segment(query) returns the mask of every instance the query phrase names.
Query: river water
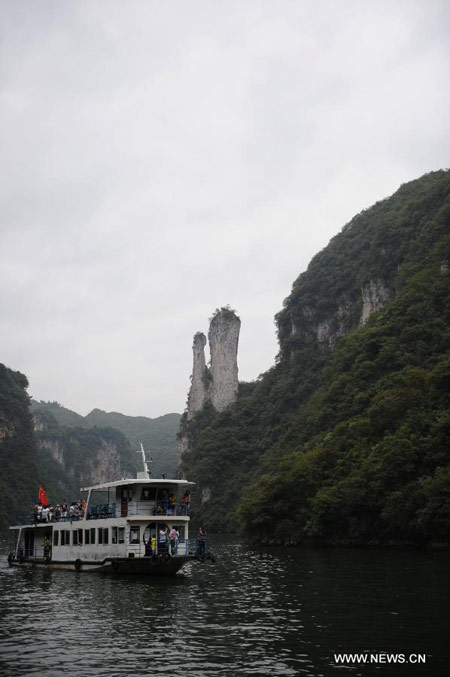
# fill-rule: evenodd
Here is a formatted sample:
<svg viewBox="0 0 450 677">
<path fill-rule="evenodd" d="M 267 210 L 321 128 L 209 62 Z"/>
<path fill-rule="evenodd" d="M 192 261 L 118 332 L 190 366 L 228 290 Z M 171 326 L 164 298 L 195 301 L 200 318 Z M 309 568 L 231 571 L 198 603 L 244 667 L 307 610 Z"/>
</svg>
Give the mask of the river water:
<svg viewBox="0 0 450 677">
<path fill-rule="evenodd" d="M 27 570 L 7 567 L 5 547 L 0 566 L 0 677 L 15 675 L 124 677 L 128 675 L 164 675 L 188 677 L 292 676 L 367 675 L 448 675 L 450 670 L 450 615 L 449 592 L 450 552 L 430 552 L 251 548 L 230 537 L 214 538 L 216 563 L 190 563 L 173 579 L 110 577 L 92 573 Z M 425 654 L 425 664 L 337 664 L 333 654 L 354 652 L 378 655 L 384 652 L 391 654 Z"/>
</svg>

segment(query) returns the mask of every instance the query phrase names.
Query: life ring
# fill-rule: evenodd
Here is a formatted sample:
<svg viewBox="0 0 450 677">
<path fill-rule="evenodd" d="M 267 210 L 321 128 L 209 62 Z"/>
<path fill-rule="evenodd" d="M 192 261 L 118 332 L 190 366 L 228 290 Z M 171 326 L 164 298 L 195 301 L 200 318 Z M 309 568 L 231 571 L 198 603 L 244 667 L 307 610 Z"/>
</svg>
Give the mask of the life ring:
<svg viewBox="0 0 450 677">
<path fill-rule="evenodd" d="M 75 563 L 74 565 L 76 570 L 79 571 L 81 569 L 82 563 L 80 559 L 76 559 Z"/>
<path fill-rule="evenodd" d="M 162 555 L 161 560 L 164 563 L 168 563 L 170 561 L 171 557 L 172 556 L 168 553 L 166 553 Z"/>
<path fill-rule="evenodd" d="M 153 565 L 157 565 L 159 562 L 159 557 L 155 554 L 153 554 L 150 559 L 150 563 Z"/>
</svg>

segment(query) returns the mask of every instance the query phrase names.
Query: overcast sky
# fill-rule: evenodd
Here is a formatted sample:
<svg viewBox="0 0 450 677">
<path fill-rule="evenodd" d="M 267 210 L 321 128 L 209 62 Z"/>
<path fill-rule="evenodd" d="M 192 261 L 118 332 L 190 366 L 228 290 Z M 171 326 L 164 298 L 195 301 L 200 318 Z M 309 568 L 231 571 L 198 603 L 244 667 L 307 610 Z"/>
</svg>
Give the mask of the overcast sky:
<svg viewBox="0 0 450 677">
<path fill-rule="evenodd" d="M 205 0 L 1 0 L 1 179 L 0 362 L 27 375 L 33 398 L 56 401 L 84 415 L 94 408 L 152 417 L 184 409 L 192 366 L 192 336 L 197 331 L 208 332 L 208 319 L 217 307 L 230 304 L 242 319 L 239 355 L 240 380 L 252 380 L 273 365 L 277 347 L 273 317 L 310 259 L 358 212 L 394 192 L 403 183 L 429 171 L 450 166 L 450 3 L 446 0 Z"/>
</svg>

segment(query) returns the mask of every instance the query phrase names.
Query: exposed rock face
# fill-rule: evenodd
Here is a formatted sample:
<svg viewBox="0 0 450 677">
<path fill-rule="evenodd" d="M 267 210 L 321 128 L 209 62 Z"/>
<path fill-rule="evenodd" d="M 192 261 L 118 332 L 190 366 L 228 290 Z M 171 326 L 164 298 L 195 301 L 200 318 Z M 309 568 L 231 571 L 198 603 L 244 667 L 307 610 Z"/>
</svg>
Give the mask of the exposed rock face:
<svg viewBox="0 0 450 677">
<path fill-rule="evenodd" d="M 241 323 L 239 317 L 228 307 L 216 311 L 211 321 L 208 335 L 211 360 L 209 369 L 206 365 L 205 356 L 206 336 L 200 332 L 195 334 L 193 344 L 193 370 L 185 417 L 189 421 L 209 403 L 218 411 L 223 411 L 236 400 L 238 389 L 238 373 L 237 356 L 240 327 Z M 180 468 L 182 455 L 189 450 L 189 437 L 188 428 L 182 418 L 178 447 Z"/>
<path fill-rule="evenodd" d="M 42 432 L 47 429 L 48 425 L 46 420 L 42 417 L 37 414 L 33 414 L 33 424 L 34 430 L 38 432 Z"/>
<path fill-rule="evenodd" d="M 294 319 L 291 313 L 291 336 L 296 335 L 300 335 L 306 343 L 310 343 L 316 341 L 324 347 L 334 348 L 336 342 L 338 338 L 347 334 L 350 329 L 350 314 L 351 304 L 347 301 L 342 301 L 337 308 L 328 318 L 318 321 L 315 317 L 315 311 L 311 308 L 307 306 L 303 307 L 302 312 L 304 320 L 300 322 Z"/>
<path fill-rule="evenodd" d="M 38 441 L 38 447 L 49 452 L 53 460 L 60 466 L 67 477 L 72 479 L 76 478 L 77 482 L 81 484 L 98 484 L 115 480 L 130 473 L 124 473 L 121 467 L 121 461 L 119 451 L 117 445 L 113 442 L 100 438 L 98 447 L 87 455 L 83 454 L 83 459 L 81 472 L 75 469 L 74 465 L 68 458 L 69 453 L 67 444 L 58 440 L 44 437 L 41 437 Z M 68 442 L 75 446 L 79 446 L 77 441 L 72 439 Z"/>
<path fill-rule="evenodd" d="M 211 489 L 208 487 L 204 487 L 203 489 L 202 487 L 201 502 L 203 504 L 207 502 L 211 499 Z"/>
<path fill-rule="evenodd" d="M 204 351 L 207 340 L 203 333 L 199 332 L 195 334 L 193 344 L 193 370 L 191 387 L 189 392 L 187 410 L 189 420 L 195 415 L 194 414 L 201 410 L 209 399 L 209 376 L 206 364 Z"/>
<path fill-rule="evenodd" d="M 343 302 L 338 305 L 337 310 L 331 318 L 318 323 L 314 328 L 317 341 L 333 349 L 338 338 L 347 334 L 350 328 L 349 325 L 349 317 L 351 304 L 348 302 Z"/>
<path fill-rule="evenodd" d="M 210 402 L 216 410 L 222 411 L 236 400 L 238 388 L 238 375 L 237 356 L 240 327 L 241 321 L 234 312 L 227 308 L 223 308 L 215 313 L 211 321 L 208 335 L 211 359 L 210 369 L 206 365 L 205 356 L 206 336 L 200 332 L 194 335 L 193 350 L 193 370 L 191 386 L 188 397 L 187 412 L 187 417 L 190 421 L 196 413 L 202 410 L 206 403 Z"/>
<path fill-rule="evenodd" d="M 62 466 L 65 471 L 66 467 L 64 456 L 64 452 L 60 444 L 57 440 L 45 439 L 39 439 L 38 444 L 39 448 L 49 451 L 53 459 Z"/>
<path fill-rule="evenodd" d="M 370 281 L 362 290 L 363 307 L 360 320 L 361 325 L 365 324 L 372 313 L 382 308 L 392 297 L 391 290 L 386 286 L 382 280 L 378 279 L 379 280 Z"/>
<path fill-rule="evenodd" d="M 15 429 L 14 423 L 12 421 L 8 421 L 3 419 L 0 419 L 0 440 L 8 437 L 12 437 L 14 435 Z"/>
<path fill-rule="evenodd" d="M 216 410 L 222 411 L 236 400 L 238 388 L 238 375 L 237 356 L 239 335 L 241 322 L 234 312 L 223 309 L 212 318 L 208 335 L 211 355 L 211 403 Z"/>
<path fill-rule="evenodd" d="M 120 456 L 118 450 L 117 445 L 108 441 L 101 439 L 101 447 L 99 447 L 96 454 L 90 458 L 86 470 L 86 480 L 94 484 L 100 484 L 106 482 L 113 481 L 122 476 Z"/>
</svg>

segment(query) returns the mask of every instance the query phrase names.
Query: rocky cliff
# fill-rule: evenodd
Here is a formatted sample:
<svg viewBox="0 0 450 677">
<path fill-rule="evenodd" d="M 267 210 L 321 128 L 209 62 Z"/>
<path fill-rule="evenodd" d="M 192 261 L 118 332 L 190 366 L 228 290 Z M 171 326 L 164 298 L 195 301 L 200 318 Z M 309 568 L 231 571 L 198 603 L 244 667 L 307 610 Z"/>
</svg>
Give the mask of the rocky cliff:
<svg viewBox="0 0 450 677">
<path fill-rule="evenodd" d="M 210 367 L 206 366 L 205 354 L 206 338 L 202 332 L 195 333 L 193 344 L 193 371 L 187 406 L 187 417 L 189 421 L 210 402 L 216 411 L 223 411 L 236 400 L 238 389 L 238 374 L 237 355 L 241 321 L 234 311 L 228 308 L 222 308 L 216 311 L 211 319 L 208 335 L 210 351 Z"/>
<path fill-rule="evenodd" d="M 223 412 L 207 409 L 191 421 L 188 453 L 183 458 L 183 472 L 198 484 L 194 506 L 197 519 L 218 530 L 232 530 L 237 517 L 246 535 L 251 539 L 340 544 L 450 542 L 449 456 L 450 328 L 450 170 L 430 173 L 401 187 L 395 194 L 357 215 L 313 258 L 307 270 L 299 275 L 276 318 L 280 348 L 276 364 L 255 383 L 240 384 L 237 401 Z"/>
<path fill-rule="evenodd" d="M 206 366 L 205 351 L 207 341 L 204 333 L 198 332 L 194 335 L 193 346 L 193 369 L 186 410 L 181 420 L 178 449 L 180 470 L 182 464 L 182 460 L 189 451 L 191 444 L 191 438 L 190 431 L 195 418 L 209 407 L 215 412 L 223 412 L 236 401 L 239 387 L 237 357 L 240 327 L 241 323 L 235 312 L 228 307 L 224 307 L 216 310 L 211 320 L 208 335 L 210 351 L 210 366 Z M 210 499 L 211 492 L 209 487 L 203 487 L 202 494 L 204 502 Z"/>
<path fill-rule="evenodd" d="M 134 477 L 138 460 L 125 437 L 121 432 L 112 428 L 82 428 L 61 426 L 49 412 L 43 410 L 34 412 L 33 418 L 37 445 L 39 464 L 42 470 L 42 476 L 50 501 L 59 501 L 64 497 L 78 497 L 80 487 L 88 485 L 112 481 L 122 477 Z"/>
<path fill-rule="evenodd" d="M 226 309 L 222 309 L 212 318 L 208 335 L 211 357 L 210 373 L 211 379 L 210 396 L 212 405 L 218 412 L 224 411 L 228 406 L 236 401 L 238 389 L 238 374 L 237 355 L 241 321 L 233 311 Z"/>
<path fill-rule="evenodd" d="M 205 353 L 205 348 L 207 341 L 205 336 L 202 332 L 197 332 L 194 337 L 193 344 L 193 371 L 191 379 L 191 385 L 188 396 L 187 409 L 187 416 L 190 421 L 196 413 L 202 410 L 205 405 L 210 399 L 210 373 L 206 366 Z"/>
</svg>

